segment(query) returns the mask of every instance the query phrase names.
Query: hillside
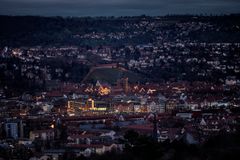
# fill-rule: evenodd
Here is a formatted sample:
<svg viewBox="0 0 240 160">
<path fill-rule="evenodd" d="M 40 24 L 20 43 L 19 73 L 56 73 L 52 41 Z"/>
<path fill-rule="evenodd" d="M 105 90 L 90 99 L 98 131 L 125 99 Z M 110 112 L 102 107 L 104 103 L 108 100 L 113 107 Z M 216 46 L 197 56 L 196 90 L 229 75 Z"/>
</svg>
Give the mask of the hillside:
<svg viewBox="0 0 240 160">
<path fill-rule="evenodd" d="M 91 82 L 95 83 L 98 80 L 102 82 L 106 82 L 110 84 L 115 84 L 118 79 L 122 77 L 128 77 L 130 83 L 144 82 L 144 79 L 142 75 L 138 74 L 120 67 L 98 66 L 100 67 L 93 67 L 86 76 L 83 80 L 83 82 Z"/>
</svg>

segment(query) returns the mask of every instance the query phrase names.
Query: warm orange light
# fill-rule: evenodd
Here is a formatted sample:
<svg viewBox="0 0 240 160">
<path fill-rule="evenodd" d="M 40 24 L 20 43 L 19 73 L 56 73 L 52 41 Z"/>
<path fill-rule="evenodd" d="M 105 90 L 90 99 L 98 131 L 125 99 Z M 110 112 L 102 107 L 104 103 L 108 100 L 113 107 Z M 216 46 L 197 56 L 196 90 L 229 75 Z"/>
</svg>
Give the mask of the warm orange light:
<svg viewBox="0 0 240 160">
<path fill-rule="evenodd" d="M 111 91 L 109 88 L 105 87 L 100 87 L 99 90 L 99 94 L 103 96 L 104 95 L 108 95 Z"/>
</svg>

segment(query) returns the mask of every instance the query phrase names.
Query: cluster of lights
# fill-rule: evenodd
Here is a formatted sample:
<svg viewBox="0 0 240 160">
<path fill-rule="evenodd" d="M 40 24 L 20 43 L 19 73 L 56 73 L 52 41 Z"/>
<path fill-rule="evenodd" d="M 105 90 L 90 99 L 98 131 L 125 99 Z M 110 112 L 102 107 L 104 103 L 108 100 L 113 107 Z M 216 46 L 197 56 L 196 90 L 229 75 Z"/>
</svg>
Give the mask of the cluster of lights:
<svg viewBox="0 0 240 160">
<path fill-rule="evenodd" d="M 98 89 L 88 88 L 85 89 L 85 92 L 89 93 L 93 93 L 94 91 L 98 93 L 98 94 L 102 96 L 107 95 L 109 95 L 111 91 L 112 90 L 108 87 L 106 87 L 100 86 Z"/>
<path fill-rule="evenodd" d="M 100 86 L 98 92 L 101 96 L 102 96 L 110 94 L 111 90 L 107 87 L 104 87 Z"/>
</svg>

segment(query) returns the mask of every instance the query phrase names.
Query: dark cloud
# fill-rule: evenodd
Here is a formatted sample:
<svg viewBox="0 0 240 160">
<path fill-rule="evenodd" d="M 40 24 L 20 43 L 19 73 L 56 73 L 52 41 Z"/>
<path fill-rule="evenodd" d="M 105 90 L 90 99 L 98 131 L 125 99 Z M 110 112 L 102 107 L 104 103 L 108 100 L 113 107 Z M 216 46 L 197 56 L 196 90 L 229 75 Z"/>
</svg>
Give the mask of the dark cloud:
<svg viewBox="0 0 240 160">
<path fill-rule="evenodd" d="M 143 14 L 150 15 L 181 14 L 219 14 L 236 13 L 240 12 L 240 0 L 0 0 L 0 14 L 15 15 L 36 15 L 53 16 L 57 15 L 62 16 L 104 16 L 139 15 Z"/>
</svg>

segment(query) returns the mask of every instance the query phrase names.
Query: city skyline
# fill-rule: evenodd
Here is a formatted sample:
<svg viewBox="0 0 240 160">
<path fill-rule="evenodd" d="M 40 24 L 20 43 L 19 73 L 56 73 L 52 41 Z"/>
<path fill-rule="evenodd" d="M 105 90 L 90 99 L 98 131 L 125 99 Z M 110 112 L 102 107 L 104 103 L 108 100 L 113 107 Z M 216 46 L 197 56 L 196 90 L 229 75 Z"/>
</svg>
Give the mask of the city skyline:
<svg viewBox="0 0 240 160">
<path fill-rule="evenodd" d="M 186 160 L 239 160 L 240 144 L 240 11 L 240 0 L 106 0 L 0 0 L 0 151 L 0 160 L 101 160 Z"/>
</svg>

